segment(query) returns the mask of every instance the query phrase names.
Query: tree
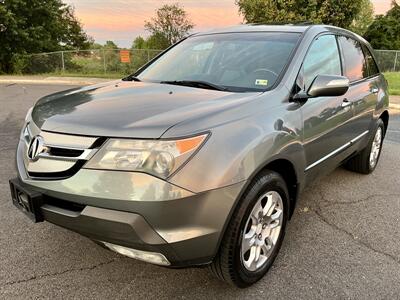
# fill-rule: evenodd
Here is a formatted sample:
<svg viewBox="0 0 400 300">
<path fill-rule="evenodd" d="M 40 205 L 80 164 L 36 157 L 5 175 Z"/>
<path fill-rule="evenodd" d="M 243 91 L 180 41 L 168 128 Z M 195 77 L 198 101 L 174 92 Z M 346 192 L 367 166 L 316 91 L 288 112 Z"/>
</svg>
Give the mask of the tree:
<svg viewBox="0 0 400 300">
<path fill-rule="evenodd" d="M 358 33 L 360 35 L 364 35 L 368 28 L 372 23 L 374 20 L 374 8 L 372 2 L 369 0 L 363 0 L 361 5 L 361 9 L 359 13 L 353 21 L 349 29 L 354 32 Z"/>
<path fill-rule="evenodd" d="M 151 49 L 162 50 L 168 48 L 170 45 L 169 41 L 167 40 L 165 36 L 160 33 L 155 33 L 150 36 L 146 39 L 140 36 L 138 37 L 134 40 L 131 48 L 134 49 Z"/>
<path fill-rule="evenodd" d="M 173 4 L 171 5 L 165 5 L 160 8 L 156 10 L 156 16 L 149 21 L 145 21 L 145 29 L 151 33 L 154 38 L 159 39 L 162 37 L 168 42 L 168 46 L 173 44 L 177 42 L 181 39 L 188 35 L 189 31 L 195 26 L 188 18 L 186 11 L 178 4 Z"/>
<path fill-rule="evenodd" d="M 94 43 L 91 43 L 89 47 L 90 49 L 99 50 L 103 48 L 103 45 L 102 45 L 98 43 L 92 42 Z"/>
<path fill-rule="evenodd" d="M 400 5 L 393 1 L 392 3 L 392 7 L 385 15 L 381 15 L 377 16 L 373 23 L 369 27 L 366 32 L 364 36 L 371 44 L 373 48 L 378 49 L 400 49 Z"/>
<path fill-rule="evenodd" d="M 361 3 L 365 0 L 343 0 L 339 1 L 325 0 L 236 0 L 236 3 L 239 7 L 239 12 L 243 15 L 245 20 L 249 23 L 274 23 L 278 22 L 285 23 L 295 23 L 307 21 L 311 21 L 315 23 L 320 23 L 338 26 L 340 27 L 349 28 L 353 21 L 358 15 L 361 9 Z"/>
<path fill-rule="evenodd" d="M 62 3 L 61 0 L 7 0 L 0 3 L 0 22 L 2 29 L 0 33 L 0 72 L 12 72 L 16 61 L 20 56 L 29 53 L 48 52 L 66 49 L 86 49 L 93 42 L 91 38 L 87 36 L 78 20 L 76 18 L 72 7 Z"/>
<path fill-rule="evenodd" d="M 134 39 L 136 40 L 134 40 L 131 48 L 134 49 L 145 49 L 146 47 L 146 41 L 143 37 L 139 36 Z"/>
<path fill-rule="evenodd" d="M 146 41 L 146 48 L 149 49 L 158 49 L 162 50 L 168 48 L 171 44 L 170 42 L 163 34 L 159 33 L 155 33 L 148 37 Z"/>
<path fill-rule="evenodd" d="M 108 40 L 103 47 L 104 49 L 111 50 L 115 50 L 120 48 L 112 41 Z"/>
</svg>

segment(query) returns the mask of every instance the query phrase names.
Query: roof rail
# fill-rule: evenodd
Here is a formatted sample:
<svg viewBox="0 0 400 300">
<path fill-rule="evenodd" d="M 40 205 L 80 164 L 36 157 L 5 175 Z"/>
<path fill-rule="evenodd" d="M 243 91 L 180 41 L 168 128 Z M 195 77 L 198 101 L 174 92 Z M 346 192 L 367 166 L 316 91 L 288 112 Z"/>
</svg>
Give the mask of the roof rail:
<svg viewBox="0 0 400 300">
<path fill-rule="evenodd" d="M 264 22 L 248 23 L 248 25 L 254 25 L 252 26 L 263 25 L 287 25 L 298 26 L 315 25 L 315 23 L 311 21 L 305 20 L 306 21 L 290 22 L 286 21 L 270 22 Z"/>
</svg>

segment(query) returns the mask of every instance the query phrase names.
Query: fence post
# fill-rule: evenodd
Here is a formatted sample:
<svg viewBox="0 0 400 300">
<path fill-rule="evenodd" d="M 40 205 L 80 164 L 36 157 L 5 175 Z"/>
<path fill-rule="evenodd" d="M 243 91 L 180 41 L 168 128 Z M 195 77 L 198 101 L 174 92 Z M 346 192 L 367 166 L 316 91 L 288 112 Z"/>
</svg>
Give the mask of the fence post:
<svg viewBox="0 0 400 300">
<path fill-rule="evenodd" d="M 64 51 L 61 51 L 62 65 L 62 72 L 65 72 L 65 66 L 64 55 Z"/>
<path fill-rule="evenodd" d="M 104 73 L 105 75 L 107 71 L 106 64 L 105 50 L 104 49 L 100 50 L 102 51 L 103 57 L 103 65 Z"/>
<path fill-rule="evenodd" d="M 147 62 L 151 61 L 150 60 L 150 51 L 148 48 L 147 53 Z"/>
<path fill-rule="evenodd" d="M 398 56 L 398 52 L 396 51 L 395 59 L 394 63 L 393 72 L 397 71 L 396 70 L 397 60 Z"/>
</svg>

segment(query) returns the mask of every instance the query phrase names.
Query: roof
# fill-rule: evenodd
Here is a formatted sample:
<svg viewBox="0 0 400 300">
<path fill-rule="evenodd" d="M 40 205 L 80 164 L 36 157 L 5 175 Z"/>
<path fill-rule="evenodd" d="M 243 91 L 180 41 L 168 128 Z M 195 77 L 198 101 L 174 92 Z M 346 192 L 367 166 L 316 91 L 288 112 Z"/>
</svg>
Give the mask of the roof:
<svg viewBox="0 0 400 300">
<path fill-rule="evenodd" d="M 310 26 L 319 26 L 317 25 L 289 25 L 291 24 L 283 25 L 276 25 L 256 24 L 242 24 L 244 25 L 239 25 L 223 28 L 213 30 L 206 32 L 202 32 L 198 34 L 208 34 L 221 33 L 242 32 L 293 32 L 302 33 L 306 31 Z"/>
<path fill-rule="evenodd" d="M 201 35 L 227 33 L 254 32 L 283 32 L 304 33 L 311 28 L 310 33 L 314 35 L 319 33 L 328 31 L 343 34 L 349 35 L 359 40 L 368 45 L 368 43 L 365 39 L 351 31 L 339 27 L 328 25 L 322 24 L 302 23 L 297 24 L 274 25 L 268 24 L 245 24 L 228 27 L 224 28 L 220 28 L 206 32 L 199 32 L 192 35 Z"/>
</svg>

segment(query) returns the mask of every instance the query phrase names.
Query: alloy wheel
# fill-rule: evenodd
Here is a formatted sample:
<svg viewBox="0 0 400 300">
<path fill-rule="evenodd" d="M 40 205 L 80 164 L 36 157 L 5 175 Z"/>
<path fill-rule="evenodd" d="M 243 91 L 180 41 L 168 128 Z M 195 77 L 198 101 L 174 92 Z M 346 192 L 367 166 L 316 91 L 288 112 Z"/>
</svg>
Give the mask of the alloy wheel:
<svg viewBox="0 0 400 300">
<path fill-rule="evenodd" d="M 245 268 L 249 271 L 257 271 L 265 265 L 274 249 L 280 235 L 283 221 L 283 201 L 278 192 L 270 191 L 261 196 L 257 201 L 247 220 L 241 243 L 241 260 Z"/>
<path fill-rule="evenodd" d="M 369 160 L 371 170 L 372 169 L 375 167 L 378 161 L 380 152 L 381 151 L 382 137 L 382 128 L 380 127 L 378 127 L 372 145 Z"/>
</svg>

